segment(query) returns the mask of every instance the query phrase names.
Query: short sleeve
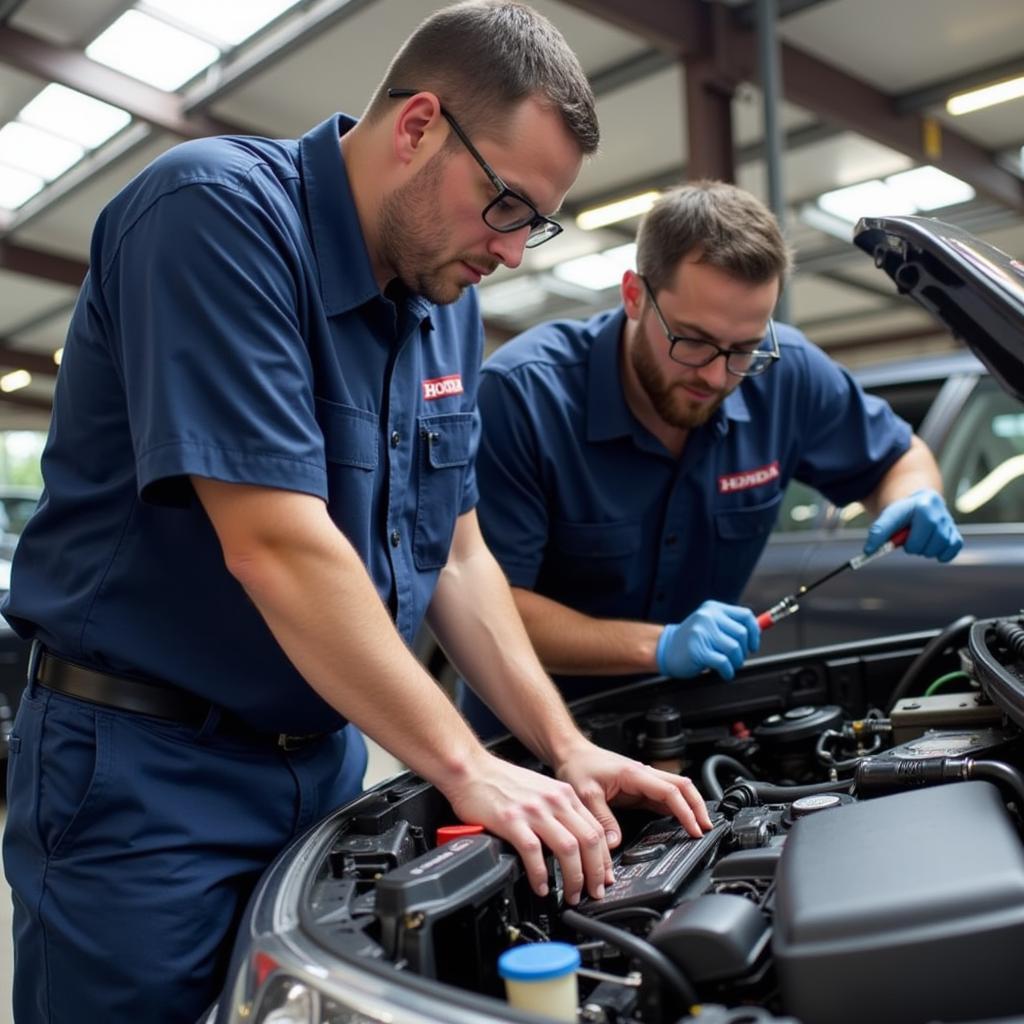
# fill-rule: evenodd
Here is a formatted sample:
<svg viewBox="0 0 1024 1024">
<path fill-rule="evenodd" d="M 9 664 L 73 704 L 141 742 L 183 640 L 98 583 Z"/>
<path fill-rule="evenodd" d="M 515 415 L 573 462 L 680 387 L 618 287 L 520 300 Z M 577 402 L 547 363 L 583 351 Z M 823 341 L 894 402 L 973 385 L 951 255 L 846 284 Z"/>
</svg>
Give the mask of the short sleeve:
<svg viewBox="0 0 1024 1024">
<path fill-rule="evenodd" d="M 842 505 L 865 498 L 873 491 L 890 467 L 909 449 L 913 432 L 908 424 L 896 415 L 884 400 L 864 392 L 848 372 L 808 342 L 796 353 L 803 362 L 805 380 L 797 386 L 806 397 L 801 426 L 803 451 L 794 476 L 818 489 L 835 504 Z"/>
<path fill-rule="evenodd" d="M 102 283 L 107 306 L 114 311 L 113 358 L 123 376 L 140 495 L 147 501 L 171 505 L 187 503 L 191 495 L 188 475 L 306 492 L 326 498 L 326 476 L 322 434 L 315 420 L 311 365 L 300 315 L 305 287 L 296 250 L 304 243 L 288 212 L 281 185 L 258 166 L 239 184 L 191 183 L 162 194 L 127 228 Z"/>
<path fill-rule="evenodd" d="M 485 370 L 481 377 L 479 404 L 482 420 L 482 433 L 477 461 L 480 495 L 479 516 L 485 540 L 513 586 L 532 589 L 536 583 L 547 543 L 549 523 L 536 431 L 524 400 L 509 377 Z"/>
</svg>

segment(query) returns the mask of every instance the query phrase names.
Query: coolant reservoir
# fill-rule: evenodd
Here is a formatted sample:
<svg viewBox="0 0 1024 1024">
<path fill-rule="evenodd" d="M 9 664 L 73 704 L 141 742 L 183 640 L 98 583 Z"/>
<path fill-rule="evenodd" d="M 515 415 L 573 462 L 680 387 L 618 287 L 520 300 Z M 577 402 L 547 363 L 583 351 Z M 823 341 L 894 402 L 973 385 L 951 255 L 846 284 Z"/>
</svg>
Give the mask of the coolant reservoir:
<svg viewBox="0 0 1024 1024">
<path fill-rule="evenodd" d="M 576 971 L 580 964 L 580 955 L 576 948 L 566 943 L 556 942 L 541 942 L 511 948 L 498 958 L 498 971 L 505 982 L 507 1001 L 516 1008 L 544 1015 L 556 1020 L 572 1022 L 577 1021 L 578 988 Z"/>
</svg>

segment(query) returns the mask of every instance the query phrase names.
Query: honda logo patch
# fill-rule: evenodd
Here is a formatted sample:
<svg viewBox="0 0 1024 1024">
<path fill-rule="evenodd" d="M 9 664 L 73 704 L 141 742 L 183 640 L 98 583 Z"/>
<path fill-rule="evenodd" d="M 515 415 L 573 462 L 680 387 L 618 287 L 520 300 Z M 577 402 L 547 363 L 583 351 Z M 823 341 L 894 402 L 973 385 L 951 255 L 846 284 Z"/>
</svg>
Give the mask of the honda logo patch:
<svg viewBox="0 0 1024 1024">
<path fill-rule="evenodd" d="M 422 381 L 423 396 L 424 400 L 429 401 L 463 393 L 463 386 L 460 373 Z"/>
<path fill-rule="evenodd" d="M 760 486 L 779 478 L 780 474 L 779 464 L 777 460 L 766 465 L 753 469 L 741 472 L 723 475 L 718 478 L 718 493 L 725 494 L 745 490 Z"/>
</svg>

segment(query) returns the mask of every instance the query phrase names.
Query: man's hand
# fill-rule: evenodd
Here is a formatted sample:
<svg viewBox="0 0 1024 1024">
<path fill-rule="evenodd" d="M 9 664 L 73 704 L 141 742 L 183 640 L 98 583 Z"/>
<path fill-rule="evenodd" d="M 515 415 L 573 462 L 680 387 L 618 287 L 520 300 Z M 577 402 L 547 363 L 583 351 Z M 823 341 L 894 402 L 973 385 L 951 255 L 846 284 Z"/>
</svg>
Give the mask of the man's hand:
<svg viewBox="0 0 1024 1024">
<path fill-rule="evenodd" d="M 690 780 L 645 766 L 582 740 L 556 770 L 556 780 L 513 765 L 488 754 L 467 773 L 465 783 L 448 787 L 446 794 L 460 820 L 482 824 L 488 832 L 508 840 L 520 854 L 533 891 L 546 896 L 548 879 L 543 847 L 550 849 L 560 863 L 566 903 L 577 904 L 585 886 L 590 895 L 599 899 L 614 880 L 609 846 L 617 846 L 622 837 L 609 804 L 613 801 L 622 806 L 639 806 L 674 815 L 691 835 L 698 836 L 712 827 L 704 802 Z"/>
<path fill-rule="evenodd" d="M 595 898 L 604 897 L 604 887 L 615 880 L 604 826 L 586 807 L 570 784 L 515 766 L 484 752 L 482 762 L 476 762 L 463 783 L 447 787 L 446 793 L 454 811 L 462 821 L 482 824 L 488 832 L 503 838 L 513 845 L 521 857 L 532 889 L 540 896 L 548 895 L 548 878 L 543 846 L 549 848 L 560 864 L 566 903 L 577 904 L 584 887 Z"/>
<path fill-rule="evenodd" d="M 863 553 L 871 555 L 897 531 L 906 526 L 910 526 L 910 533 L 903 546 L 908 553 L 935 558 L 941 562 L 947 562 L 953 559 L 963 546 L 963 540 L 941 496 L 934 490 L 925 488 L 886 506 L 869 529 Z"/>
<path fill-rule="evenodd" d="M 682 622 L 665 626 L 658 642 L 656 654 L 658 670 L 665 675 L 686 678 L 697 674 L 704 668 L 712 669 L 725 679 L 731 680 L 748 655 L 758 650 L 761 632 L 754 615 L 749 609 L 708 600 Z"/>
</svg>

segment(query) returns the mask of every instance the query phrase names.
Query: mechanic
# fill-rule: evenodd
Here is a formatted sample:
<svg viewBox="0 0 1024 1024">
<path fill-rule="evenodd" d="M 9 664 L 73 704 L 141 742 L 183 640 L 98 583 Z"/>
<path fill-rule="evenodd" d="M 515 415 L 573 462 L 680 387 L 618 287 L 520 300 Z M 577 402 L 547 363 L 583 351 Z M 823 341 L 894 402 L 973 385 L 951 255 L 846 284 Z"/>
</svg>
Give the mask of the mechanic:
<svg viewBox="0 0 1024 1024">
<path fill-rule="evenodd" d="M 13 730 L 4 860 L 14 897 L 16 1019 L 20 1021 L 194 1021 L 218 994 L 244 903 L 259 875 L 289 840 L 359 791 L 365 754 L 342 728 L 351 721 L 442 791 L 461 820 L 482 824 L 518 849 L 535 891 L 547 892 L 546 845 L 560 861 L 566 900 L 601 892 L 612 876 L 609 848 L 620 840 L 609 800 L 652 805 L 698 835 L 711 824 L 693 784 L 592 746 L 578 731 L 533 653 L 502 573 L 482 541 L 475 514 L 476 394 L 483 336 L 473 283 L 559 232 L 552 215 L 599 139 L 592 93 L 576 58 L 552 24 L 520 4 L 473 0 L 431 15 L 400 50 L 360 121 L 336 114 L 297 141 L 223 137 L 186 143 L 160 156 L 103 209 L 93 233 L 90 269 L 70 325 L 43 465 L 45 493 L 17 551 L 6 615 L 21 636 L 35 639 L 29 684 Z M 407 647 L 424 615 L 462 669 L 554 777 L 531 772 L 489 755 Z"/>
<path fill-rule="evenodd" d="M 754 196 L 730 184 L 702 180 L 665 193 L 638 229 L 636 271 L 623 274 L 620 306 L 584 322 L 558 321 L 539 325 L 504 345 L 485 365 L 479 392 L 484 431 L 477 465 L 481 488 L 480 519 L 485 538 L 505 571 L 534 646 L 569 700 L 609 686 L 608 676 L 660 673 L 687 678 L 709 668 L 728 680 L 759 644 L 760 632 L 752 611 L 735 605 L 766 543 L 787 484 L 793 477 L 816 487 L 839 506 L 859 499 L 876 515 L 864 550 L 870 553 L 904 525 L 911 526 L 906 551 L 949 561 L 963 543 L 939 493 L 940 477 L 932 454 L 883 401 L 863 393 L 849 375 L 793 328 L 769 319 L 792 262 L 774 216 Z M 460 687 L 459 704 L 482 736 L 502 729 L 481 698 Z"/>
</svg>

